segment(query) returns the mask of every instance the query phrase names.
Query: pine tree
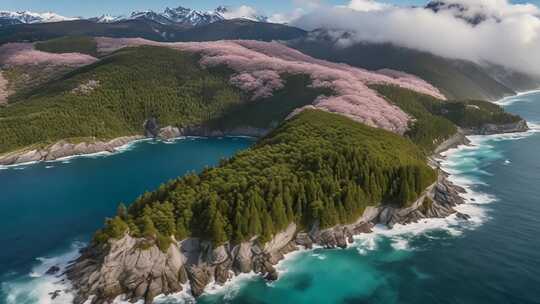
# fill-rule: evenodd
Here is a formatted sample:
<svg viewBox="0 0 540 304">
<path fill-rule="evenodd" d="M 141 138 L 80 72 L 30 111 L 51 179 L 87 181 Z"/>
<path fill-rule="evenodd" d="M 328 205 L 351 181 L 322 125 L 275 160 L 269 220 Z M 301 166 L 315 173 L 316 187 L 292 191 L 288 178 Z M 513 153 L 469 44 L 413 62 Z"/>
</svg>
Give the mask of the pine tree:
<svg viewBox="0 0 540 304">
<path fill-rule="evenodd" d="M 271 218 L 268 212 L 264 211 L 263 213 L 262 232 L 261 239 L 262 243 L 264 243 L 270 240 L 275 232 L 274 226 Z"/>
<path fill-rule="evenodd" d="M 117 214 L 121 219 L 126 220 L 128 216 L 128 212 L 126 207 L 124 203 L 120 202 L 117 209 Z"/>
<path fill-rule="evenodd" d="M 286 227 L 288 223 L 287 218 L 285 206 L 284 207 L 283 201 L 280 195 L 276 196 L 272 204 L 272 217 L 274 220 L 275 225 L 274 225 L 278 230 L 282 230 Z"/>
<path fill-rule="evenodd" d="M 141 219 L 141 227 L 142 235 L 147 238 L 152 238 L 156 236 L 157 234 L 157 230 L 154 225 L 153 221 L 151 219 L 148 215 L 144 215 Z"/>
<path fill-rule="evenodd" d="M 225 223 L 221 213 L 217 212 L 216 212 L 211 222 L 211 239 L 214 245 L 218 246 L 226 242 L 227 240 L 227 236 L 225 230 Z"/>
<path fill-rule="evenodd" d="M 262 230 L 261 219 L 257 209 L 253 203 L 251 204 L 250 204 L 248 220 L 248 235 L 253 236 L 258 235 L 260 234 Z"/>
</svg>

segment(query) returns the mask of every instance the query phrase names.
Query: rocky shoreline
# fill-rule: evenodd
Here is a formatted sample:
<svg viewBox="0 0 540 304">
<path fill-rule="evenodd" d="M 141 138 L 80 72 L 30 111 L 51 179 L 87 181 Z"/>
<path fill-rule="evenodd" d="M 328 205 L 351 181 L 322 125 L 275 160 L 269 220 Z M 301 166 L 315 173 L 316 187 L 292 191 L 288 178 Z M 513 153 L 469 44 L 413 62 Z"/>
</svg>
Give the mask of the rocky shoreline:
<svg viewBox="0 0 540 304">
<path fill-rule="evenodd" d="M 522 119 L 517 122 L 504 124 L 486 124 L 478 128 L 463 129 L 463 133 L 466 135 L 490 135 L 506 133 L 510 133 L 525 132 L 529 130 L 529 128 L 526 121 Z"/>
<path fill-rule="evenodd" d="M 347 248 L 353 241 L 353 236 L 372 232 L 372 227 L 377 224 L 386 225 L 390 228 L 397 224 L 410 224 L 429 218 L 444 218 L 454 214 L 462 220 L 468 220 L 469 216 L 456 211 L 454 207 L 465 202 L 461 196 L 466 190 L 448 181 L 448 174 L 439 169 L 439 179 L 428 188 L 418 200 L 405 209 L 384 205 L 366 208 L 364 214 L 353 224 L 336 226 L 328 229 L 319 229 L 316 224 L 308 231 L 301 230 L 293 223 L 284 231 L 275 235 L 273 239 L 264 245 L 259 244 L 256 238 L 240 244 L 225 244 L 214 248 L 210 242 L 195 238 L 176 241 L 163 253 L 155 244 L 149 248 L 142 249 L 141 244 L 144 240 L 131 237 L 127 234 L 119 240 L 110 240 L 108 244 L 90 246 L 81 251 L 81 256 L 67 267 L 63 274 L 74 289 L 65 291 L 75 293 L 74 303 L 83 303 L 90 299 L 92 304 L 110 303 L 119 296 L 126 300 L 135 301 L 142 300 L 146 303 L 151 303 L 156 295 L 176 293 L 186 289 L 195 297 L 200 296 L 211 282 L 222 285 L 235 276 L 244 273 L 254 272 L 269 280 L 276 280 L 278 275 L 274 266 L 284 258 L 285 254 L 304 248 L 310 249 L 316 246 L 327 248 Z M 171 135 L 171 138 L 189 134 L 195 136 L 222 136 L 221 133 L 211 133 L 203 128 L 195 129 L 176 129 L 170 126 L 160 129 L 160 136 Z M 436 148 L 435 155 L 468 142 L 462 130 Z M 430 158 L 431 165 L 438 168 L 438 164 Z M 517 130 L 515 127 L 504 130 Z"/>
<path fill-rule="evenodd" d="M 341 225 L 326 229 L 320 229 L 315 225 L 308 231 L 301 230 L 293 223 L 267 243 L 263 245 L 259 244 L 256 238 L 240 244 L 225 244 L 214 248 L 210 242 L 195 238 L 176 241 L 164 253 L 155 245 L 142 250 L 140 245 L 144 240 L 131 237 L 127 234 L 119 240 L 110 240 L 108 244 L 90 246 L 81 251 L 81 256 L 66 268 L 65 277 L 72 285 L 75 296 L 74 303 L 80 304 L 91 298 L 93 304 L 109 303 L 119 296 L 126 300 L 135 301 L 142 300 L 146 303 L 151 303 L 156 295 L 180 292 L 187 287 L 190 293 L 196 297 L 200 296 L 210 283 L 224 284 L 235 276 L 244 273 L 254 272 L 271 281 L 279 278 L 274 266 L 284 258 L 285 254 L 304 248 L 310 249 L 316 246 L 327 248 L 347 248 L 353 241 L 353 236 L 372 232 L 373 225 L 382 224 L 391 227 L 397 224 L 410 224 L 429 218 L 444 218 L 453 214 L 466 221 L 470 216 L 455 211 L 454 207 L 465 202 L 460 195 L 465 192 L 463 188 L 456 186 L 447 179 L 447 174 L 440 170 L 438 180 L 425 190 L 424 194 L 408 207 L 402 208 L 385 205 L 366 208 L 362 216 L 353 224 Z M 466 137 L 460 132 L 440 145 L 437 153 L 467 143 Z M 185 130 L 173 130 L 172 135 L 184 134 Z M 168 127 L 160 130 L 164 132 L 172 130 Z"/>
<path fill-rule="evenodd" d="M 114 152 L 119 147 L 144 138 L 156 138 L 165 140 L 169 140 L 186 136 L 214 137 L 233 136 L 239 136 L 262 137 L 269 133 L 272 129 L 246 126 L 225 130 L 215 129 L 200 125 L 181 128 L 170 126 L 159 128 L 156 121 L 151 119 L 144 122 L 145 135 L 126 136 L 107 141 L 82 142 L 77 144 L 62 140 L 43 148 L 37 149 L 28 149 L 7 153 L 0 156 L 0 164 L 4 166 L 43 161 L 50 161 L 70 156 L 83 155 L 104 152 Z M 466 135 L 487 135 L 505 133 L 525 132 L 529 129 L 525 120 L 520 120 L 519 122 L 500 125 L 487 124 L 479 128 L 467 129 L 461 129 L 453 136 L 448 140 L 438 146 L 435 150 L 435 155 L 444 151 L 462 144 L 469 144 Z"/>
<path fill-rule="evenodd" d="M 0 166 L 8 166 L 27 163 L 45 161 L 51 161 L 71 156 L 79 156 L 103 152 L 115 152 L 120 147 L 138 140 L 149 138 L 153 138 L 165 140 L 170 140 L 187 136 L 213 137 L 236 136 L 262 137 L 268 133 L 270 129 L 257 128 L 251 127 L 240 127 L 228 130 L 217 130 L 202 126 L 179 128 L 171 126 L 167 126 L 162 128 L 157 129 L 156 134 L 146 132 L 145 136 L 141 135 L 127 136 L 116 138 L 109 141 L 102 141 L 98 140 L 91 142 L 71 143 L 65 140 L 61 140 L 53 144 L 43 148 L 33 149 L 25 149 L 0 155 Z"/>
<path fill-rule="evenodd" d="M 276 280 L 278 276 L 274 265 L 284 258 L 285 254 L 303 248 L 309 249 L 318 246 L 326 248 L 347 248 L 353 241 L 353 236 L 363 233 L 370 233 L 373 226 L 380 223 L 390 227 L 396 224 L 408 224 L 427 218 L 444 218 L 456 212 L 453 207 L 464 202 L 460 195 L 464 190 L 448 181 L 445 174 L 441 174 L 437 182 L 428 188 L 423 196 L 408 208 L 395 208 L 391 206 L 368 207 L 362 216 L 353 224 L 337 226 L 321 230 L 315 226 L 309 231 L 302 231 L 293 223 L 263 246 L 256 239 L 239 244 L 226 244 L 214 248 L 210 242 L 194 238 L 190 238 L 174 243 L 163 253 L 155 244 L 149 248 L 141 249 L 140 243 L 144 241 L 127 235 L 118 240 L 110 240 L 107 245 L 98 245 L 85 248 L 78 259 L 69 265 L 65 273 L 72 285 L 76 294 L 75 303 L 83 303 L 91 297 L 94 304 L 109 303 L 119 296 L 131 301 L 144 300 L 145 303 L 152 303 L 153 298 L 160 294 L 169 294 L 179 292 L 188 284 L 191 294 L 196 297 L 202 294 L 206 286 L 213 282 L 222 285 L 237 274 L 253 272 L 261 275 L 268 280 Z M 460 218 L 467 219 L 467 215 L 457 213 Z"/>
<path fill-rule="evenodd" d="M 101 141 L 74 143 L 62 140 L 43 148 L 35 149 L 31 149 L 13 152 L 0 156 L 0 165 L 7 165 L 5 166 L 34 162 L 55 160 L 71 156 L 92 154 L 102 152 L 114 152 L 118 148 L 137 140 L 143 139 L 143 136 L 126 136 L 107 141 Z"/>
</svg>

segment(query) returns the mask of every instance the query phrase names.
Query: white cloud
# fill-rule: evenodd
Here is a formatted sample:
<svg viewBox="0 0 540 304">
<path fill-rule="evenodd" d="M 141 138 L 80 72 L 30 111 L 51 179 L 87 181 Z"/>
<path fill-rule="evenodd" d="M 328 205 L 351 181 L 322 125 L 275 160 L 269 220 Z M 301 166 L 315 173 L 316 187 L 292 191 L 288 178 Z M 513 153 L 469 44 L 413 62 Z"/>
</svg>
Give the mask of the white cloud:
<svg viewBox="0 0 540 304">
<path fill-rule="evenodd" d="M 441 56 L 483 62 L 487 61 L 500 64 L 526 72 L 540 74 L 540 21 L 538 17 L 540 10 L 532 4 L 517 5 L 511 4 L 506 0 L 457 0 L 451 1 L 465 5 L 475 12 L 481 11 L 488 16 L 494 16 L 475 26 L 469 24 L 462 19 L 455 17 L 453 11 L 436 13 L 423 8 L 397 7 L 377 2 L 372 5 L 380 4 L 384 8 L 359 11 L 350 8 L 351 4 L 355 5 L 363 1 L 353 0 L 348 7 L 329 7 L 315 10 L 295 20 L 292 24 L 310 30 L 318 28 L 343 29 L 354 33 L 350 39 L 350 43 L 365 41 L 378 43 L 389 42 L 398 45 L 430 52 Z M 473 14 L 469 10 L 466 14 Z"/>
<path fill-rule="evenodd" d="M 379 2 L 372 0 L 351 0 L 346 7 L 358 11 L 368 12 L 369 11 L 377 11 L 389 8 L 392 7 L 388 4 Z"/>
<path fill-rule="evenodd" d="M 268 19 L 269 22 L 276 23 L 287 24 L 295 20 L 296 20 L 305 14 L 307 14 L 305 10 L 301 8 L 297 8 L 292 11 L 287 13 L 278 13 L 271 15 Z"/>
<path fill-rule="evenodd" d="M 244 5 L 242 5 L 238 7 L 227 8 L 227 11 L 223 13 L 222 14 L 224 18 L 229 19 L 243 18 L 246 19 L 257 20 L 257 16 L 259 16 L 259 15 L 256 9 L 250 6 Z"/>
</svg>

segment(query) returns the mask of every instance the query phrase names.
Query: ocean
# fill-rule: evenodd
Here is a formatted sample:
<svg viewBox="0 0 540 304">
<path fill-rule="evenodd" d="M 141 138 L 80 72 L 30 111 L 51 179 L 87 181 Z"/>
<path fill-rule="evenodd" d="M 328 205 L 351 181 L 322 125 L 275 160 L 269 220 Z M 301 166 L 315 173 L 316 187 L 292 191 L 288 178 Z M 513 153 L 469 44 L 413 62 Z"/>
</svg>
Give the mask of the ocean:
<svg viewBox="0 0 540 304">
<path fill-rule="evenodd" d="M 163 182 L 192 171 L 199 171 L 206 166 L 216 165 L 220 159 L 234 155 L 238 151 L 248 148 L 255 140 L 247 138 L 225 138 L 220 139 L 196 138 L 179 139 L 173 142 L 141 141 L 123 147 L 118 153 L 93 155 L 19 166 L 0 168 L 1 195 L 0 200 L 0 213 L 3 217 L 0 223 L 0 303 L 27 304 L 34 303 L 63 303 L 67 300 L 61 297 L 51 302 L 49 292 L 56 290 L 55 278 L 43 275 L 50 266 L 67 261 L 75 257 L 79 248 L 89 241 L 94 231 L 102 226 L 106 217 L 115 215 L 119 202 L 131 203 L 139 194 L 156 189 Z"/>
<path fill-rule="evenodd" d="M 458 207 L 459 211 L 471 215 L 469 222 L 452 217 L 444 219 L 431 219 L 407 226 L 398 225 L 392 230 L 377 226 L 374 233 L 359 235 L 348 249 L 297 251 L 276 266 L 281 274 L 277 281 L 269 283 L 253 274 L 243 275 L 220 287 L 212 286 L 196 303 L 440 303 L 540 303 L 540 115 L 540 91 L 504 99 L 498 102 L 511 112 L 519 114 L 528 120 L 533 130 L 524 133 L 470 137 L 473 144 L 448 151 L 441 160 L 443 168 L 452 174 L 450 179 L 467 189 L 466 204 Z M 199 139 L 190 144 L 213 143 L 210 156 L 203 158 L 199 152 L 180 147 L 186 142 L 181 141 L 171 145 L 144 143 L 135 145 L 131 151 L 93 159 L 80 158 L 71 160 L 70 164 L 54 163 L 55 168 L 46 169 L 47 164 L 32 165 L 20 170 L 13 168 L 0 171 L 0 183 L 8 186 L 8 195 L 1 198 L 0 207 L 7 221 L 0 223 L 4 248 L 0 258 L 2 289 L 1 299 L 6 303 L 61 303 L 70 300 L 68 296 L 51 301 L 47 294 L 57 288 L 55 279 L 43 274 L 49 266 L 73 258 L 77 247 L 88 240 L 90 233 L 103 222 L 103 217 L 112 214 L 118 201 L 130 201 L 138 194 L 181 172 L 200 169 L 203 165 L 212 165 L 222 156 L 248 146 L 251 142 L 239 139 L 209 140 Z M 182 303 L 195 301 L 184 293 L 156 299 L 157 303 Z M 39 198 L 66 189 L 73 191 L 70 202 Z M 129 171 L 122 174 L 110 169 L 120 166 L 115 158 L 125 158 L 122 168 Z M 54 175 L 57 167 L 72 168 L 71 174 Z M 168 148 L 182 154 L 181 160 L 162 150 Z M 166 162 L 175 162 L 184 169 L 169 170 Z M 131 182 L 140 172 L 142 182 Z M 158 164 L 151 165 L 152 161 L 165 162 L 165 168 Z M 160 155 L 171 156 L 166 160 L 158 160 Z M 96 188 L 107 192 L 96 194 Z M 89 185 L 80 186 L 81 180 Z"/>
</svg>

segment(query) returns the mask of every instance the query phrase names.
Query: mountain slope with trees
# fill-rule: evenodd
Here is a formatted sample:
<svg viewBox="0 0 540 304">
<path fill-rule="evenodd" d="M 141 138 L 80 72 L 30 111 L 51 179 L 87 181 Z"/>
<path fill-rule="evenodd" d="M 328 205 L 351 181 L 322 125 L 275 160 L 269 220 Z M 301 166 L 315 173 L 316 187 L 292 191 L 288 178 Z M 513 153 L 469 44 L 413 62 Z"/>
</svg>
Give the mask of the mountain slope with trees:
<svg viewBox="0 0 540 304">
<path fill-rule="evenodd" d="M 305 110 L 262 139 L 253 147 L 221 163 L 218 167 L 204 170 L 201 174 L 191 174 L 164 184 L 156 191 L 142 195 L 126 210 L 122 206 L 117 217 L 108 221 L 104 229 L 95 235 L 95 242 L 103 242 L 111 238 L 118 238 L 128 231 L 132 236 L 156 242 L 165 252 L 174 235 L 178 241 L 190 237 L 198 237 L 211 241 L 217 246 L 229 241 L 237 244 L 258 235 L 262 244 L 293 222 L 308 229 L 315 223 L 322 228 L 355 221 L 367 206 L 377 205 L 382 202 L 405 206 L 416 199 L 436 178 L 436 172 L 427 166 L 424 154 L 410 141 L 394 133 L 366 126 L 339 115 L 316 110 Z"/>
<path fill-rule="evenodd" d="M 65 36 L 100 36 L 122 38 L 143 38 L 156 41 L 167 41 L 171 42 L 184 41 L 212 41 L 226 39 L 248 39 L 268 41 L 275 40 L 287 40 L 302 37 L 307 33 L 303 30 L 285 25 L 254 21 L 242 19 L 223 20 L 205 25 L 194 27 L 161 24 L 151 20 L 141 19 L 135 19 L 109 23 L 102 23 L 86 20 L 77 20 L 53 23 L 23 24 L 2 27 L 0 34 L 0 45 L 9 42 L 27 42 L 42 41 Z"/>
<path fill-rule="evenodd" d="M 413 74 L 429 82 L 440 89 L 448 99 L 480 99 L 495 100 L 505 96 L 512 95 L 519 91 L 535 89 L 540 85 L 540 78 L 514 71 L 510 71 L 500 66 L 491 65 L 487 66 L 481 66 L 473 62 L 443 58 L 429 53 L 393 45 L 388 43 L 380 44 L 365 42 L 353 42 L 352 44 L 340 45 L 337 36 L 346 40 L 351 38 L 345 33 L 331 34 L 324 30 L 316 30 L 303 37 L 287 42 L 288 45 L 314 57 L 331 61 L 345 63 L 370 70 L 376 70 L 388 68 Z"/>
<path fill-rule="evenodd" d="M 380 86 L 372 86 L 376 90 L 383 96 L 398 106 L 414 118 L 405 134 L 409 138 L 429 154 L 433 152 L 436 147 L 456 133 L 458 127 L 467 130 L 476 130 L 467 132 L 474 133 L 488 125 L 514 125 L 519 129 L 524 121 L 517 115 L 505 112 L 503 108 L 490 102 L 479 100 L 456 100 L 442 101 L 438 99 L 394 86 Z M 526 127 L 522 131 L 526 131 Z"/>
<path fill-rule="evenodd" d="M 272 96 L 256 100 L 228 82 L 232 72 L 223 66 L 209 69 L 200 67 L 198 55 L 160 47 L 145 46 L 122 49 L 93 64 L 78 69 L 52 82 L 16 96 L 10 105 L 0 108 L 0 127 L 3 137 L 0 147 L 0 153 L 36 144 L 50 144 L 62 139 L 77 138 L 90 138 L 111 139 L 116 137 L 144 133 L 143 125 L 146 119 L 155 118 L 163 126 L 169 125 L 183 127 L 208 124 L 225 129 L 249 125 L 263 128 L 267 128 L 280 122 L 294 109 L 310 103 L 320 94 L 331 94 L 330 90 L 310 88 L 311 79 L 302 75 L 284 75 L 285 85 Z"/>
</svg>

